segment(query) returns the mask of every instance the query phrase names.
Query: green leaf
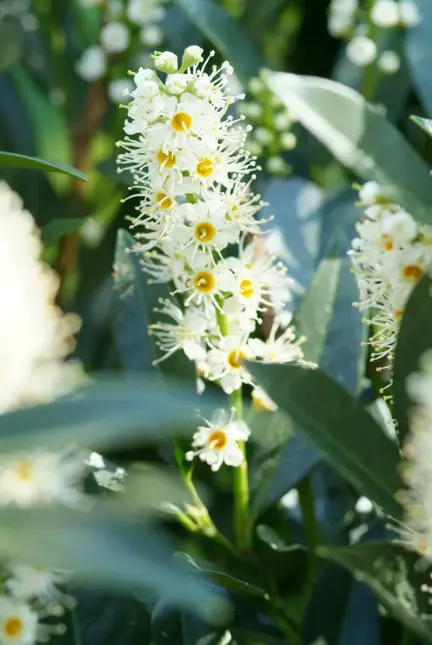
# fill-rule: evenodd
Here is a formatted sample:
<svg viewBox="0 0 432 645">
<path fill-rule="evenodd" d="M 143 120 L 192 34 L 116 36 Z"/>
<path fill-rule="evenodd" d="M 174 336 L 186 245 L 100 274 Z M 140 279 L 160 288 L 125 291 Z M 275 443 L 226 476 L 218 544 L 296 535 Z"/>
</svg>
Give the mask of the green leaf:
<svg viewBox="0 0 432 645">
<path fill-rule="evenodd" d="M 53 158 L 57 159 L 63 164 L 70 164 L 72 160 L 72 146 L 67 119 L 61 107 L 54 104 L 49 98 L 48 94 L 38 87 L 34 80 L 24 67 L 18 64 L 12 68 L 10 72 L 22 102 L 27 108 L 29 120 L 32 126 L 37 150 L 40 156 L 48 159 Z M 50 180 L 59 191 L 66 191 L 70 185 L 70 177 L 61 175 L 50 176 Z"/>
<path fill-rule="evenodd" d="M 43 159 L 4 151 L 0 151 L 0 167 L 8 167 L 35 170 L 39 170 L 47 172 L 62 173 L 83 181 L 87 181 L 88 177 L 84 173 L 64 163 L 55 161 L 50 161 Z"/>
<path fill-rule="evenodd" d="M 232 64 L 235 71 L 242 83 L 247 84 L 249 78 L 257 75 L 264 62 L 257 46 L 250 41 L 238 22 L 212 0 L 175 0 L 178 4 L 202 33 L 211 41 L 220 54 Z"/>
<path fill-rule="evenodd" d="M 307 579 L 308 567 L 308 562 L 307 551 L 305 547 L 295 544 L 288 544 L 269 526 L 261 524 L 256 527 L 256 552 L 260 560 L 264 565 L 265 569 L 270 573 L 272 577 L 279 585 L 283 585 L 283 592 L 281 589 L 281 593 L 285 598 L 289 591 L 287 590 L 297 587 Z"/>
<path fill-rule="evenodd" d="M 432 278 L 425 274 L 413 291 L 406 305 L 402 319 L 395 352 L 393 376 L 393 412 L 397 422 L 397 432 L 402 444 L 410 430 L 409 419 L 410 400 L 406 388 L 406 379 L 413 372 L 420 371 L 420 356 L 432 347 L 432 328 L 431 324 L 432 314 Z"/>
<path fill-rule="evenodd" d="M 171 556 L 173 546 L 164 534 L 148 523 L 135 519 L 101 513 L 93 509 L 91 513 L 60 508 L 40 509 L 0 509 L 0 550 L 3 557 L 13 561 L 24 561 L 35 565 L 75 571 L 73 576 L 80 582 L 103 585 L 107 588 L 130 590 L 148 586 L 158 593 L 169 593 L 174 603 L 204 612 L 212 596 L 204 583 L 185 569 L 179 560 Z"/>
<path fill-rule="evenodd" d="M 154 310 L 159 304 L 160 298 L 168 298 L 173 301 L 168 285 L 164 283 L 149 283 L 148 275 L 143 271 L 138 254 L 134 249 L 135 241 L 131 234 L 122 229 L 117 232 L 117 238 L 114 267 L 114 289 L 115 299 L 113 324 L 116 343 L 120 356 L 125 367 L 130 370 L 152 369 L 153 359 L 159 357 L 159 351 L 154 341 L 154 337 L 148 334 L 149 326 L 162 318 L 167 319 Z M 194 375 L 193 363 L 187 359 L 182 350 L 178 350 L 174 355 L 163 361 L 160 365 L 162 371 L 168 374 L 193 379 Z"/>
<path fill-rule="evenodd" d="M 0 25 L 0 40 L 1 44 L 0 53 L 0 74 L 6 71 L 8 67 L 21 58 L 22 54 L 23 44 L 22 31 L 16 24 L 4 19 L 4 16 Z"/>
<path fill-rule="evenodd" d="M 428 0 L 421 0 L 419 9 L 421 14 L 421 18 L 420 23 L 416 26 L 407 30 L 405 38 L 405 47 L 408 64 L 410 68 L 412 80 L 414 86 L 428 115 L 432 117 L 432 80 L 430 74 L 430 70 L 432 66 L 432 54 L 430 45 L 432 38 L 432 6 Z"/>
<path fill-rule="evenodd" d="M 321 547 L 316 551 L 321 557 L 331 560 L 347 569 L 361 582 L 367 585 L 386 609 L 414 633 L 432 644 L 432 616 L 427 594 L 421 591 L 422 584 L 430 584 L 427 568 L 419 566 L 419 556 L 396 544 L 385 542 L 378 542 L 346 547 Z"/>
<path fill-rule="evenodd" d="M 200 573 L 217 585 L 233 593 L 260 598 L 263 599 L 268 600 L 269 596 L 265 590 L 258 587 L 247 582 L 221 572 L 210 570 L 202 570 Z"/>
<path fill-rule="evenodd" d="M 418 126 L 426 132 L 430 136 L 432 136 L 432 119 L 426 119 L 421 117 L 415 116 L 410 116 L 411 120 Z"/>
<path fill-rule="evenodd" d="M 340 84 L 321 78 L 305 77 L 282 73 L 274 73 L 269 76 L 269 85 L 285 105 L 294 112 L 300 122 L 326 146 L 341 163 L 365 180 L 374 179 L 387 188 L 391 198 L 415 216 L 428 223 L 432 224 L 432 181 L 429 168 L 399 133 L 379 112 L 374 109 L 356 92 Z"/>
<path fill-rule="evenodd" d="M 87 219 L 85 218 L 66 218 L 62 219 L 57 219 L 53 220 L 46 225 L 42 227 L 41 232 L 42 241 L 47 246 L 56 242 L 61 238 L 77 230 L 86 223 Z"/>
<path fill-rule="evenodd" d="M 162 384 L 154 378 L 154 373 L 146 376 L 122 378 L 101 379 L 51 403 L 10 412 L 0 416 L 0 449 L 2 454 L 37 448 L 59 449 L 70 443 L 103 451 L 108 448 L 126 446 L 141 441 L 153 441 L 177 432 L 190 433 L 197 424 L 196 410 L 198 406 L 204 415 L 211 414 L 218 402 L 209 395 L 199 398 L 193 388 L 173 383 Z"/>
<path fill-rule="evenodd" d="M 296 426 L 328 461 L 360 492 L 375 502 L 394 517 L 400 517 L 401 509 L 394 497 L 395 493 L 403 487 L 398 471 L 400 459 L 397 449 L 385 435 L 378 424 L 366 411 L 359 402 L 334 381 L 319 370 L 310 369 L 289 365 L 270 365 L 251 363 L 249 368 L 259 384 L 264 388 L 279 407 L 284 412 L 295 422 Z"/>
</svg>

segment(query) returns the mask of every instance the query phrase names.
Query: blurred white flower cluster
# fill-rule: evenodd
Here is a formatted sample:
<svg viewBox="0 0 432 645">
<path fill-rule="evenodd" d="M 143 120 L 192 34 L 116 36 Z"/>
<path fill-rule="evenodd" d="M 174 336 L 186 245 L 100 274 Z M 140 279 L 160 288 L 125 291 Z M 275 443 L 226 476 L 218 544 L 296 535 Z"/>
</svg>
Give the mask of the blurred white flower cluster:
<svg viewBox="0 0 432 645">
<path fill-rule="evenodd" d="M 133 89 L 133 82 L 127 77 L 117 78 L 113 76 L 111 65 L 112 59 L 121 54 L 133 57 L 132 64 L 146 55 L 146 48 L 152 49 L 162 43 L 164 38 L 164 33 L 160 23 L 164 19 L 166 11 L 163 5 L 168 0 L 80 0 L 81 4 L 86 8 L 100 7 L 103 11 L 102 21 L 103 25 L 99 37 L 99 43 L 93 45 L 84 51 L 76 66 L 77 74 L 88 82 L 93 82 L 107 75 L 109 77 L 108 96 L 114 103 L 121 103 L 128 91 Z"/>
<path fill-rule="evenodd" d="M 238 109 L 246 118 L 253 128 L 247 140 L 246 145 L 248 151 L 255 156 L 265 158 L 265 168 L 270 174 L 278 176 L 286 176 L 291 173 L 291 168 L 281 155 L 285 151 L 294 149 L 298 143 L 295 134 L 291 131 L 296 119 L 286 108 L 276 96 L 268 87 L 265 81 L 265 71 L 261 77 L 255 77 L 249 80 L 248 91 L 251 99 L 238 104 Z"/>
<path fill-rule="evenodd" d="M 432 557 L 432 512 L 430 491 L 431 487 L 431 443 L 432 411 L 432 354 L 429 349 L 421 358 L 419 367 L 421 371 L 412 374 L 408 377 L 406 385 L 409 396 L 415 405 L 411 410 L 410 423 L 410 433 L 405 443 L 403 451 L 405 459 L 402 475 L 407 488 L 399 494 L 398 498 L 405 510 L 405 523 L 402 528 L 398 530 L 401 535 L 401 542 L 429 559 Z M 432 588 L 423 590 L 432 592 Z"/>
<path fill-rule="evenodd" d="M 380 71 L 385 74 L 394 74 L 400 69 L 401 61 L 398 53 L 392 50 L 379 51 L 378 38 L 380 30 L 405 29 L 416 26 L 420 21 L 420 14 L 416 0 L 376 0 L 363 5 L 360 0 L 332 0 L 330 7 L 328 19 L 328 30 L 332 36 L 348 40 L 346 52 L 347 56 L 352 63 L 359 67 L 366 67 L 376 62 Z"/>
<path fill-rule="evenodd" d="M 47 402 L 73 388 L 82 376 L 76 365 L 64 363 L 64 358 L 74 347 L 73 335 L 79 327 L 79 320 L 73 315 L 64 315 L 55 304 L 58 282 L 51 270 L 41 261 L 42 243 L 32 217 L 23 207 L 21 200 L 6 183 L 0 182 L 0 293 L 2 304 L 0 315 L 0 414 L 28 405 Z M 51 634 L 64 632 L 64 625 L 42 624 L 41 619 L 62 614 L 62 605 L 68 604 L 71 599 L 58 591 L 55 585 L 64 579 L 60 573 L 15 562 L 7 571 L 4 593 L 0 597 L 0 642 L 30 645 L 46 638 Z M 76 503 L 80 496 L 77 484 L 83 473 L 83 462 L 75 454 L 34 451 L 2 457 L 0 461 L 0 506 L 11 504 L 26 508 L 33 504 Z"/>
<path fill-rule="evenodd" d="M 253 385 L 251 376 L 243 363 L 247 359 L 288 362 L 301 360 L 302 353 L 291 327 L 279 333 L 277 322 L 268 340 L 252 339 L 261 315 L 273 303 L 270 294 L 289 283 L 284 268 L 266 253 L 260 238 L 262 221 L 254 219 L 261 206 L 260 196 L 252 193 L 251 184 L 254 179 L 255 160 L 245 149 L 246 130 L 241 119 L 226 114 L 238 97 L 227 97 L 226 87 L 233 70 L 226 61 L 220 68 L 210 65 L 211 54 L 202 65 L 202 50 L 198 47 L 187 47 L 180 63 L 172 52 L 155 53 L 155 68 L 167 75 L 163 82 L 153 69 L 140 69 L 134 76 L 135 85 L 125 125 L 126 138 L 118 144 L 124 151 L 119 157 L 120 170 L 129 168 L 134 176 L 135 190 L 140 200 L 132 225 L 143 268 L 151 277 L 150 282 L 168 283 L 173 299 L 161 301 L 159 311 L 161 320 L 150 328 L 160 349 L 159 363 L 180 349 L 195 363 L 197 371 L 203 378 L 218 382 L 227 394 L 238 392 L 244 383 Z M 189 457 L 196 455 L 216 469 L 224 462 L 232 466 L 239 465 L 242 452 L 235 450 L 234 442 L 246 439 L 246 428 L 228 417 L 222 423 L 219 417 L 197 431 Z"/>
<path fill-rule="evenodd" d="M 419 223 L 400 206 L 392 202 L 386 197 L 385 190 L 376 183 L 371 181 L 365 184 L 360 190 L 359 196 L 361 204 L 366 207 L 363 220 L 357 224 L 358 237 L 353 240 L 350 253 L 360 289 L 360 302 L 356 304 L 365 315 L 365 322 L 372 326 L 372 335 L 370 339 L 373 349 L 372 358 L 377 359 L 388 356 L 390 360 L 402 316 L 408 297 L 432 260 L 432 227 Z"/>
</svg>

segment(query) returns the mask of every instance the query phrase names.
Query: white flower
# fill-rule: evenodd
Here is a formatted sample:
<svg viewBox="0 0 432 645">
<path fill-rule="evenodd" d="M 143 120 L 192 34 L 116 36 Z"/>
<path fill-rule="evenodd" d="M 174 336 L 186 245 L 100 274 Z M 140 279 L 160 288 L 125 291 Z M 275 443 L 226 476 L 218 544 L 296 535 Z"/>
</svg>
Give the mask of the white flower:
<svg viewBox="0 0 432 645">
<path fill-rule="evenodd" d="M 349 43 L 346 50 L 347 57 L 354 65 L 362 67 L 369 65 L 374 61 L 377 55 L 377 48 L 375 43 L 369 38 L 365 36 L 355 36 Z"/>
<path fill-rule="evenodd" d="M 177 95 L 181 94 L 186 91 L 189 83 L 190 79 L 186 74 L 181 74 L 175 73 L 168 76 L 166 80 L 165 86 L 169 93 Z"/>
<path fill-rule="evenodd" d="M 274 126 L 278 131 L 282 132 L 289 129 L 293 123 L 293 119 L 287 111 L 283 111 L 275 115 L 273 122 Z"/>
<path fill-rule="evenodd" d="M 0 505 L 15 504 L 21 507 L 27 507 L 33 504 L 48 504 L 58 502 L 70 505 L 76 504 L 82 496 L 77 488 L 77 484 L 83 475 L 85 466 L 82 460 L 76 455 L 64 453 L 32 452 L 13 455 L 0 461 Z"/>
<path fill-rule="evenodd" d="M 86 81 L 89 82 L 95 81 L 104 76 L 107 68 L 106 56 L 102 48 L 96 45 L 94 45 L 85 50 L 80 58 L 75 65 L 75 69 L 78 75 Z"/>
<path fill-rule="evenodd" d="M 210 422 L 206 420 L 206 426 L 200 426 L 194 435 L 192 445 L 193 450 L 186 454 L 186 458 L 190 461 L 195 457 L 198 456 L 200 460 L 208 464 L 213 471 L 217 471 L 223 463 L 229 466 L 236 467 L 240 466 L 244 459 L 244 454 L 238 444 L 239 441 L 245 441 L 249 438 L 250 432 L 246 424 L 242 421 L 234 420 L 234 409 L 229 416 L 225 410 L 218 410 L 214 414 Z"/>
<path fill-rule="evenodd" d="M 38 639 L 38 614 L 29 607 L 26 603 L 4 596 L 0 596 L 0 642 L 3 645 L 15 644 L 13 645 L 33 645 Z"/>
<path fill-rule="evenodd" d="M 7 580 L 6 587 L 11 595 L 20 600 L 29 601 L 36 599 L 43 604 L 69 604 L 70 598 L 57 589 L 56 585 L 64 582 L 65 576 L 63 573 L 42 567 L 38 567 L 20 563 L 14 563 L 7 566 L 12 576 Z"/>
<path fill-rule="evenodd" d="M 359 198 L 362 203 L 367 206 L 375 204 L 381 200 L 383 196 L 383 191 L 380 185 L 375 181 L 369 181 L 364 184 L 360 189 L 359 194 Z"/>
<path fill-rule="evenodd" d="M 252 404 L 255 409 L 261 411 L 275 412 L 278 408 L 274 402 L 260 386 L 255 386 L 252 391 L 251 395 L 252 399 Z"/>
<path fill-rule="evenodd" d="M 155 68 L 165 73 L 170 74 L 177 72 L 178 68 L 178 58 L 173 52 L 166 51 L 159 54 L 155 55 L 154 62 Z"/>
<path fill-rule="evenodd" d="M 132 91 L 134 87 L 133 81 L 129 78 L 123 78 L 111 81 L 108 86 L 108 95 L 111 101 L 117 104 L 124 103 L 126 99 L 124 98 L 129 96 Z"/>
<path fill-rule="evenodd" d="M 378 60 L 378 66 L 381 71 L 387 74 L 391 75 L 396 73 L 399 71 L 401 63 L 400 56 L 394 51 L 389 50 L 383 52 L 380 56 Z"/>
<path fill-rule="evenodd" d="M 207 377 L 212 380 L 219 380 L 221 386 L 225 392 L 229 394 L 239 389 L 243 383 L 251 383 L 251 376 L 244 366 L 244 361 L 253 358 L 253 354 L 250 348 L 241 337 L 235 336 L 227 336 L 219 338 L 219 340 L 208 353 L 206 360 L 209 370 Z"/>
<path fill-rule="evenodd" d="M 58 281 L 50 269 L 41 262 L 42 245 L 31 214 L 24 210 L 21 200 L 4 182 L 0 182 L 0 294 L 2 302 L 0 313 L 0 413 L 20 406 L 48 401 L 64 393 L 76 385 L 78 378 L 77 367 L 63 363 L 64 356 L 74 348 L 72 334 L 79 328 L 78 319 L 71 315 L 64 316 L 55 304 Z"/>
<path fill-rule="evenodd" d="M 421 18 L 417 3 L 413 0 L 400 0 L 399 4 L 400 20 L 401 25 L 408 28 L 417 26 L 419 23 Z"/>
<path fill-rule="evenodd" d="M 159 22 L 165 17 L 165 9 L 161 5 L 161 0 L 128 0 L 128 2 L 126 14 L 129 21 L 138 25 L 144 25 L 148 23 Z"/>
<path fill-rule="evenodd" d="M 301 339 L 296 340 L 294 329 L 289 327 L 281 331 L 279 322 L 276 318 L 273 323 L 268 337 L 266 341 L 254 338 L 249 340 L 249 345 L 255 358 L 266 363 L 288 363 L 301 361 L 303 357 L 303 353 L 300 347 Z"/>
<path fill-rule="evenodd" d="M 105 25 L 102 29 L 100 35 L 101 44 L 105 51 L 111 54 L 115 54 L 123 52 L 129 47 L 130 35 L 128 27 L 124 24 L 119 22 L 112 22 Z"/>
<path fill-rule="evenodd" d="M 159 25 L 153 24 L 149 24 L 143 26 L 140 32 L 140 37 L 142 44 L 148 47 L 155 47 L 159 45 L 163 42 L 164 37 L 164 33 L 162 29 Z"/>
<path fill-rule="evenodd" d="M 376 0 L 371 12 L 371 21 L 377 26 L 383 28 L 388 28 L 395 27 L 399 21 L 399 8 L 398 3 L 393 0 Z"/>
<path fill-rule="evenodd" d="M 292 150 L 296 147 L 297 143 L 297 139 L 295 135 L 291 132 L 286 132 L 281 135 L 280 139 L 280 143 L 283 148 L 287 150 Z"/>
<path fill-rule="evenodd" d="M 203 49 L 198 46 L 188 46 L 184 51 L 182 59 L 182 67 L 187 68 L 193 65 L 195 65 L 203 61 Z"/>
</svg>

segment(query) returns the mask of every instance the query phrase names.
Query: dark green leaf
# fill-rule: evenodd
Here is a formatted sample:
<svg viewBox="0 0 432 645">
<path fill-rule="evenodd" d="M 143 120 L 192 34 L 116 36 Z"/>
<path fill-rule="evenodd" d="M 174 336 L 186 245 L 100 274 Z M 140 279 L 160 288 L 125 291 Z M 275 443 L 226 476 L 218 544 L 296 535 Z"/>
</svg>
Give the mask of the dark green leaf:
<svg viewBox="0 0 432 645">
<path fill-rule="evenodd" d="M 0 151 L 0 166 L 5 167 L 20 168 L 24 169 L 39 170 L 47 172 L 62 173 L 87 182 L 88 177 L 85 174 L 69 165 L 56 161 L 50 161 L 43 159 L 4 151 Z"/>
<path fill-rule="evenodd" d="M 401 509 L 394 497 L 395 493 L 403 487 L 398 473 L 399 457 L 398 450 L 385 435 L 380 427 L 355 398 L 321 371 L 289 365 L 267 365 L 252 363 L 250 368 L 258 383 L 262 385 L 282 411 L 286 413 L 299 426 L 295 425 L 333 466 L 363 494 L 381 506 L 390 514 L 396 517 L 400 515 Z"/>
<path fill-rule="evenodd" d="M 305 547 L 295 544 L 287 544 L 271 527 L 261 524 L 256 527 L 256 552 L 260 560 L 264 565 L 265 569 L 270 573 L 273 579 L 279 583 L 283 583 L 284 596 L 288 593 L 288 588 L 293 588 L 306 580 L 308 569 L 308 562 L 307 551 Z"/>
<path fill-rule="evenodd" d="M 406 388 L 406 380 L 410 373 L 420 370 L 420 356 L 432 347 L 432 328 L 431 324 L 432 316 L 432 278 L 425 274 L 411 294 L 404 311 L 396 345 L 393 375 L 393 393 L 394 397 L 393 410 L 397 423 L 398 434 L 402 444 L 409 432 L 409 414 L 410 402 Z"/>
<path fill-rule="evenodd" d="M 42 242 L 47 246 L 56 242 L 61 238 L 77 230 L 87 221 L 86 218 L 67 218 L 63 219 L 57 219 L 50 222 L 41 229 Z"/>
<path fill-rule="evenodd" d="M 141 441 L 150 441 L 179 432 L 191 432 L 197 423 L 196 412 L 198 405 L 203 414 L 211 414 L 216 404 L 211 397 L 199 398 L 193 388 L 175 384 L 162 384 L 155 379 L 153 373 L 145 377 L 100 379 L 66 397 L 51 403 L 10 412 L 0 416 L 0 444 L 2 453 L 44 447 L 51 449 L 61 448 L 69 443 L 100 450 L 128 445 Z"/>
<path fill-rule="evenodd" d="M 134 239 L 126 230 L 118 230 L 114 269 L 114 291 L 115 295 L 114 314 L 114 332 L 118 350 L 123 363 L 128 370 L 152 369 L 153 359 L 160 355 L 153 337 L 148 335 L 149 325 L 166 318 L 153 310 L 159 305 L 160 298 L 167 298 L 174 300 L 166 283 L 149 283 L 148 275 L 144 273 L 138 254 L 134 249 L 135 243 Z M 193 363 L 187 359 L 182 350 L 178 350 L 175 354 L 162 362 L 161 367 L 162 371 L 168 374 L 194 379 Z"/>
<path fill-rule="evenodd" d="M 419 566 L 420 562 L 418 555 L 392 543 L 385 542 L 356 545 L 349 547 L 321 547 L 317 550 L 320 556 L 333 561 L 349 570 L 357 579 L 367 585 L 388 611 L 407 626 L 412 632 L 425 639 L 428 643 L 432 643 L 432 616 L 428 602 L 427 594 L 421 591 L 422 584 L 431 584 L 426 567 Z"/>
<path fill-rule="evenodd" d="M 205 606 L 210 599 L 210 593 L 204 582 L 187 572 L 181 565 L 180 561 L 171 557 L 173 545 L 153 526 L 143 522 L 119 516 L 111 516 L 94 511 L 90 514 L 84 512 L 57 508 L 45 510 L 41 509 L 20 510 L 3 508 L 0 512 L 0 551 L 3 558 L 73 571 L 78 580 L 120 589 L 131 590 L 142 587 L 150 587 L 158 593 L 169 593 L 174 603 L 200 611 L 205 611 Z"/>
<path fill-rule="evenodd" d="M 219 51 L 233 66 L 242 83 L 247 83 L 250 77 L 256 76 L 260 68 L 265 65 L 257 46 L 250 41 L 238 22 L 212 0 L 175 0 L 198 28 L 213 44 Z"/>
<path fill-rule="evenodd" d="M 432 137 L 432 119 L 426 119 L 421 117 L 415 116 L 410 116 L 411 120 L 428 134 Z"/>
<path fill-rule="evenodd" d="M 379 112 L 375 110 L 356 92 L 340 84 L 321 78 L 295 76 L 294 74 L 275 73 L 269 76 L 269 84 L 285 105 L 295 113 L 301 123 L 329 149 L 339 161 L 365 180 L 373 179 L 385 186 L 393 200 L 403 206 L 406 210 L 425 222 L 432 223 L 432 181 L 429 168 L 399 133 Z"/>
<path fill-rule="evenodd" d="M 249 583 L 221 572 L 210 570 L 202 570 L 200 573 L 217 585 L 231 592 L 243 595 L 252 596 L 268 600 L 268 595 L 265 590 Z"/>
<path fill-rule="evenodd" d="M 0 73 L 3 73 L 7 68 L 18 60 L 22 54 L 22 31 L 18 28 L 16 24 L 12 23 L 3 17 L 0 26 L 0 40 L 1 44 L 0 53 Z"/>
<path fill-rule="evenodd" d="M 432 81 L 430 73 L 432 62 L 431 42 L 432 38 L 432 7 L 429 0 L 420 0 L 420 5 L 419 10 L 421 14 L 421 18 L 420 23 L 416 26 L 407 30 L 406 39 L 406 54 L 411 73 L 414 86 L 429 116 L 432 116 Z"/>
</svg>

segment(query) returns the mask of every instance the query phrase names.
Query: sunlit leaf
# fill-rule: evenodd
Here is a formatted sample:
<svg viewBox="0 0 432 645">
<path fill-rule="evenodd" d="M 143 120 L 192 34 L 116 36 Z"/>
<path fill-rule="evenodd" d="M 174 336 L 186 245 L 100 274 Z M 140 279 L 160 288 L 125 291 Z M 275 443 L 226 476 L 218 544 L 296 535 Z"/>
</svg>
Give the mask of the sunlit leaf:
<svg viewBox="0 0 432 645">
<path fill-rule="evenodd" d="M 62 173 L 87 182 L 87 175 L 76 169 L 66 164 L 59 161 L 50 161 L 43 159 L 14 153 L 10 152 L 0 151 L 0 166 L 33 170 L 39 170 L 47 172 Z"/>
</svg>

